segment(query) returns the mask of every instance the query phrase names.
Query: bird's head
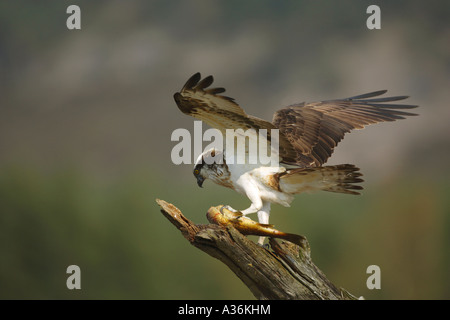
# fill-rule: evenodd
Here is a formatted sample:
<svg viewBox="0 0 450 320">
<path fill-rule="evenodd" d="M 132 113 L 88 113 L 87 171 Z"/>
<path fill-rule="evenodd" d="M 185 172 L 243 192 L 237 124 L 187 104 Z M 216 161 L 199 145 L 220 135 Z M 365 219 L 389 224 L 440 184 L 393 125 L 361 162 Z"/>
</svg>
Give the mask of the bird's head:
<svg viewBox="0 0 450 320">
<path fill-rule="evenodd" d="M 223 184 L 222 180 L 225 176 L 229 175 L 227 167 L 225 163 L 222 150 L 221 151 L 214 148 L 204 152 L 200 155 L 195 163 L 193 173 L 197 180 L 197 184 L 201 187 L 205 179 L 210 179 L 219 184 Z"/>
</svg>

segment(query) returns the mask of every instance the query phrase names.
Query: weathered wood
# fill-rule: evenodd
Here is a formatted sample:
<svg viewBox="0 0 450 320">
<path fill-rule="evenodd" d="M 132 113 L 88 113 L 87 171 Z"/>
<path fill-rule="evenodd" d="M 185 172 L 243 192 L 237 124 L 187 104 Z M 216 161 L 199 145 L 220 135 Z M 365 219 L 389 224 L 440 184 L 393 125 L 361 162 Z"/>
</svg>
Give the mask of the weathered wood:
<svg viewBox="0 0 450 320">
<path fill-rule="evenodd" d="M 176 227 L 180 230 L 183 235 L 191 244 L 227 265 L 244 283 L 257 299 L 298 299 L 302 300 L 311 299 L 321 300 L 350 299 L 358 299 L 345 290 L 332 284 L 326 277 L 313 263 L 310 257 L 310 250 L 306 239 L 302 247 L 286 241 L 280 241 L 270 238 L 269 243 L 273 251 L 264 248 L 255 243 L 242 234 L 232 226 L 221 226 L 213 224 L 203 225 L 197 225 L 185 217 L 180 210 L 173 205 L 165 201 L 157 199 L 156 201 L 165 217 Z"/>
</svg>

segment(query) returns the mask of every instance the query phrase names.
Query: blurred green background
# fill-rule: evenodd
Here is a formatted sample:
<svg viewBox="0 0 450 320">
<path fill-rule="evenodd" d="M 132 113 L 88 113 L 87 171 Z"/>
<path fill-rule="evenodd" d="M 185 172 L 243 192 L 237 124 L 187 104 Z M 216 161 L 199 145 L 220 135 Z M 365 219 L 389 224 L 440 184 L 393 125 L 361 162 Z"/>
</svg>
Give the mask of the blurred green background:
<svg viewBox="0 0 450 320">
<path fill-rule="evenodd" d="M 249 290 L 223 264 L 191 246 L 161 214 L 154 198 L 160 198 L 177 205 L 195 223 L 207 223 L 205 213 L 210 206 L 226 203 L 242 209 L 249 205 L 248 200 L 232 191 L 208 182 L 198 189 L 190 165 L 173 165 L 170 158 L 172 130 L 179 128 L 193 129 L 193 120 L 178 111 L 172 96 L 194 72 L 211 75 L 248 113 L 270 120 L 274 111 L 291 103 L 340 98 L 387 88 L 392 95 L 411 95 L 408 103 L 420 105 L 419 116 L 394 123 L 380 124 L 346 136 L 328 163 L 353 163 L 361 168 L 365 179 L 363 195 L 358 197 L 327 193 L 297 196 L 290 209 L 273 205 L 271 221 L 278 229 L 305 235 L 310 241 L 313 260 L 335 284 L 368 299 L 450 299 L 450 291 L 450 187 L 450 132 L 448 125 L 450 118 L 450 2 L 442 1 L 194 1 L 29 1 L 0 2 L 0 299 L 253 299 Z M 69 31 L 66 27 L 66 7 L 77 3 L 81 9 L 81 30 Z M 366 9 L 371 3 L 381 6 L 381 30 L 366 29 Z M 81 290 L 66 289 L 66 268 L 74 263 L 81 268 Z M 381 268 L 381 290 L 368 290 L 366 268 L 373 263 Z"/>
</svg>

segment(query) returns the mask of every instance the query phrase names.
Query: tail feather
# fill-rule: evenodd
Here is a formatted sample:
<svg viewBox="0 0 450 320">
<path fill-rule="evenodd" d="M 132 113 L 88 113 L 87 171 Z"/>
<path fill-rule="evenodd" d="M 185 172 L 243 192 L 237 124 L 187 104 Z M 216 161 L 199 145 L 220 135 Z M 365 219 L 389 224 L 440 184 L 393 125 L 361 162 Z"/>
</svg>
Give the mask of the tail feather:
<svg viewBox="0 0 450 320">
<path fill-rule="evenodd" d="M 355 184 L 365 181 L 360 178 L 362 175 L 356 166 L 349 164 L 319 167 L 291 169 L 279 174 L 279 185 L 281 191 L 294 194 L 305 192 L 312 192 L 322 190 L 332 192 L 351 194 L 357 195 L 361 193 L 354 190 L 363 190 L 362 186 Z"/>
</svg>

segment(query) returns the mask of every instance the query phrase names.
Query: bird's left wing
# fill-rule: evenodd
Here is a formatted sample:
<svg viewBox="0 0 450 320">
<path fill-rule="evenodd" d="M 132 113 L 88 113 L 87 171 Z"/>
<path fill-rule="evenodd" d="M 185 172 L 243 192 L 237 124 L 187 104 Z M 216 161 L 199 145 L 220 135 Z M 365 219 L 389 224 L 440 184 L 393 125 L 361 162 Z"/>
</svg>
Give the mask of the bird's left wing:
<svg viewBox="0 0 450 320">
<path fill-rule="evenodd" d="M 368 125 L 386 121 L 393 121 L 417 114 L 403 111 L 416 108 L 416 105 L 407 105 L 392 103 L 407 98 L 407 96 L 401 96 L 378 98 L 387 91 L 382 90 L 348 98 L 292 105 L 277 111 L 274 115 L 273 122 L 291 142 L 298 152 L 297 164 L 302 167 L 313 167 L 323 165 L 332 154 L 338 143 L 343 139 L 345 134 L 355 129 L 361 129 Z"/>
<path fill-rule="evenodd" d="M 225 88 L 208 88 L 213 82 L 212 75 L 202 79 L 200 73 L 196 73 L 189 79 L 180 91 L 174 94 L 174 98 L 179 108 L 183 113 L 203 121 L 212 127 L 218 129 L 225 137 L 226 129 L 244 129 L 242 130 L 253 129 L 258 130 L 263 129 L 267 129 L 267 139 L 271 141 L 270 129 L 278 129 L 274 124 L 259 118 L 247 115 L 241 107 L 231 98 L 219 94 L 225 92 Z M 288 163 L 295 162 L 297 154 L 295 150 L 287 138 L 280 132 L 279 135 L 279 154 L 283 162 Z"/>
</svg>

